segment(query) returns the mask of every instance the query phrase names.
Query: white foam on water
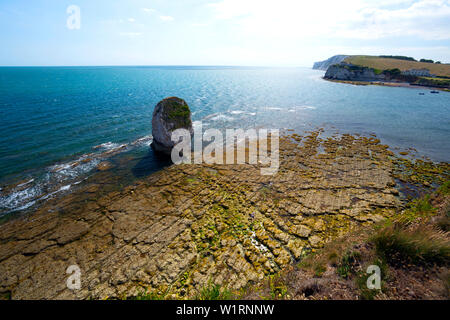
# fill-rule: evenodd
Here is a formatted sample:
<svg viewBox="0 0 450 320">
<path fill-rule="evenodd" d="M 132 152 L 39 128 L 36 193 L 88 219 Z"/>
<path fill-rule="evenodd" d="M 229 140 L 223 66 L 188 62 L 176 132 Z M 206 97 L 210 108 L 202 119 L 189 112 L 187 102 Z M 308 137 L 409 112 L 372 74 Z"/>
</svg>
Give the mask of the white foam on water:
<svg viewBox="0 0 450 320">
<path fill-rule="evenodd" d="M 135 146 L 150 146 L 150 145 L 153 141 L 153 139 L 152 135 L 148 135 L 138 139 L 131 143 L 130 145 Z"/>
<path fill-rule="evenodd" d="M 17 187 L 21 187 L 26 185 L 34 181 L 34 179 L 30 179 L 29 181 L 22 183 L 18 185 L 17 186 Z"/>
<path fill-rule="evenodd" d="M 247 115 L 255 116 L 256 114 L 256 112 L 252 112 L 241 110 L 233 110 L 235 111 L 231 111 L 228 113 L 235 115 L 240 115 L 238 114 Z"/>
<path fill-rule="evenodd" d="M 256 239 L 256 233 L 253 231 L 251 231 L 251 235 L 250 239 L 253 246 L 260 251 L 260 252 L 265 253 L 269 251 L 267 247 L 261 243 Z"/>
<path fill-rule="evenodd" d="M 114 149 L 120 146 L 118 143 L 108 142 L 98 145 L 93 147 L 93 149 L 102 149 L 109 150 Z"/>
<path fill-rule="evenodd" d="M 298 106 L 294 108 L 299 109 L 307 109 L 314 110 L 318 108 L 314 106 L 303 105 L 305 106 Z"/>
<path fill-rule="evenodd" d="M 219 114 L 211 118 L 211 121 L 232 121 L 236 119 L 230 116 L 228 116 L 224 114 Z"/>
<path fill-rule="evenodd" d="M 73 185 L 77 185 L 86 179 L 89 172 L 95 170 L 100 162 L 105 160 L 116 154 L 129 150 L 131 147 L 148 146 L 152 143 L 153 137 L 149 135 L 137 139 L 129 144 L 122 144 L 111 142 L 107 142 L 94 147 L 96 152 L 85 154 L 73 160 L 67 162 L 55 164 L 46 168 L 45 173 L 38 178 L 36 177 L 15 186 L 6 194 L 4 190 L 0 189 L 3 193 L 0 193 L 0 215 L 7 213 L 23 210 L 28 208 L 40 201 L 46 200 L 51 197 L 59 193 L 69 191 Z M 79 177 L 86 177 L 80 180 Z"/>
<path fill-rule="evenodd" d="M 13 212 L 24 210 L 32 206 L 37 202 L 35 201 L 31 201 L 27 203 L 8 212 L 8 213 Z"/>
<path fill-rule="evenodd" d="M 279 111 L 296 112 L 294 111 L 301 110 L 305 110 L 307 109 L 312 110 L 317 109 L 315 106 L 303 105 L 299 106 L 296 106 L 292 108 L 286 109 L 287 108 L 272 107 L 265 107 L 266 110 Z"/>
<path fill-rule="evenodd" d="M 221 114 L 219 113 L 214 113 L 212 114 L 211 114 L 201 119 L 204 120 L 208 120 L 213 118 Z"/>
<path fill-rule="evenodd" d="M 45 200 L 51 197 L 56 194 L 64 191 L 68 191 L 71 187 L 71 185 L 70 184 L 61 187 L 57 190 L 43 196 L 36 200 L 39 200 L 37 201 L 44 200 Z"/>
<path fill-rule="evenodd" d="M 9 211 L 26 206 L 27 207 L 31 206 L 32 204 L 27 206 L 26 205 L 38 197 L 42 194 L 42 187 L 38 184 L 22 190 L 18 189 L 18 187 L 14 188 L 8 195 L 0 196 L 0 208 L 4 208 Z"/>
</svg>

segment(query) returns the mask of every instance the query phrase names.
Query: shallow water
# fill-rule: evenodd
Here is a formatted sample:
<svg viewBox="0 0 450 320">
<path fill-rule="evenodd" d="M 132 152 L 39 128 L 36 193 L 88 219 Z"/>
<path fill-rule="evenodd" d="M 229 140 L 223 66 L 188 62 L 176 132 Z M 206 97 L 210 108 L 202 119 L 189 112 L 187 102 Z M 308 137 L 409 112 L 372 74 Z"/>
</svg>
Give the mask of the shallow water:
<svg viewBox="0 0 450 320">
<path fill-rule="evenodd" d="M 192 67 L 61 67 L 55 68 L 23 67 L 19 68 L 0 68 L 0 124 L 3 133 L 0 138 L 0 214 L 26 208 L 56 194 L 67 192 L 87 178 L 101 161 L 110 158 L 118 171 L 131 178 L 138 179 L 167 165 L 149 150 L 151 139 L 151 120 L 153 108 L 158 101 L 168 96 L 179 96 L 186 100 L 191 108 L 193 121 L 202 121 L 204 128 L 239 128 L 260 127 L 302 130 L 320 127 L 345 133 L 376 134 L 383 142 L 395 148 L 416 148 L 418 153 L 434 160 L 448 162 L 450 154 L 450 93 L 431 94 L 425 89 L 394 88 L 375 86 L 355 86 L 322 81 L 323 72 L 302 68 Z M 120 162 L 120 156 L 128 158 L 130 162 Z"/>
</svg>

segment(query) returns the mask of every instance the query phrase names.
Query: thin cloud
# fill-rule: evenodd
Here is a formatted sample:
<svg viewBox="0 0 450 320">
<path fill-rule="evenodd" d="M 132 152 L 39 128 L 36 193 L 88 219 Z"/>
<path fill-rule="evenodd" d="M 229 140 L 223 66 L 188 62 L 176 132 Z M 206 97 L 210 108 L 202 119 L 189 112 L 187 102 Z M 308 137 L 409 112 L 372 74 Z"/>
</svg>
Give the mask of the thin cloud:
<svg viewBox="0 0 450 320">
<path fill-rule="evenodd" d="M 194 27 L 205 27 L 209 25 L 205 23 L 204 23 L 192 23 L 191 25 Z"/>
<path fill-rule="evenodd" d="M 167 16 L 161 15 L 160 18 L 162 21 L 172 21 L 175 19 L 171 16 Z"/>
<path fill-rule="evenodd" d="M 156 10 L 151 8 L 142 8 L 141 10 L 147 13 L 151 14 L 155 12 L 156 12 Z"/>
<path fill-rule="evenodd" d="M 254 37 L 269 38 L 267 37 L 300 39 L 321 36 L 337 38 L 368 39 L 377 39 L 389 37 L 398 37 L 411 36 L 427 40 L 441 40 L 450 39 L 450 0 L 420 0 L 416 1 L 402 0 L 384 1 L 362 0 L 344 0 L 340 1 L 330 0 L 315 1 L 279 0 L 275 1 L 271 0 L 222 0 L 208 5 L 212 9 L 215 20 L 233 20 L 233 26 L 241 34 Z"/>
<path fill-rule="evenodd" d="M 151 8 L 141 8 L 141 10 L 149 14 L 153 14 L 158 13 L 159 15 L 159 19 L 162 21 L 168 22 L 176 20 L 174 18 L 174 17 L 167 15 L 162 14 L 155 9 Z"/>
<path fill-rule="evenodd" d="M 120 32 L 119 35 L 122 36 L 132 38 L 138 37 L 142 35 L 142 33 L 138 32 Z"/>
</svg>

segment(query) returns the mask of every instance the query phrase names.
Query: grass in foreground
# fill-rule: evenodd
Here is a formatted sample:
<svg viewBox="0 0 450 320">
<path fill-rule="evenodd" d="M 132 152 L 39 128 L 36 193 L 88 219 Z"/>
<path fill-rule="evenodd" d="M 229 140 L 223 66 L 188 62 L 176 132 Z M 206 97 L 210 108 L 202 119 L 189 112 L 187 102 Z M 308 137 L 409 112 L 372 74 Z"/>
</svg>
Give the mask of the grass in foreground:
<svg viewBox="0 0 450 320">
<path fill-rule="evenodd" d="M 433 296 L 439 299 L 450 299 L 450 273 L 447 268 L 450 263 L 450 240 L 448 229 L 450 222 L 450 200 L 449 195 L 450 183 L 447 181 L 433 194 L 411 201 L 404 210 L 391 218 L 374 226 L 366 227 L 327 244 L 321 249 L 308 255 L 294 268 L 282 271 L 271 281 L 257 288 L 257 293 L 248 290 L 248 298 L 287 299 L 337 299 L 415 299 L 419 296 L 429 300 L 431 288 Z M 368 289 L 367 281 L 371 274 L 366 273 L 369 265 L 379 266 L 381 273 L 381 289 Z M 434 290 L 430 286 L 429 281 L 433 281 Z M 417 276 L 424 279 L 426 283 L 416 278 Z M 408 292 L 413 287 L 414 295 Z"/>
<path fill-rule="evenodd" d="M 229 290 L 225 288 L 221 288 L 221 286 L 217 284 L 215 284 L 209 283 L 209 284 L 202 289 L 201 289 L 199 294 L 193 299 L 196 300 L 231 300 L 233 295 L 232 294 Z"/>
<path fill-rule="evenodd" d="M 391 262 L 396 263 L 404 262 L 418 264 L 444 264 L 450 262 L 450 244 L 448 234 L 443 231 L 438 229 L 434 226 L 419 224 L 411 226 L 397 223 L 379 230 L 371 239 L 375 245 L 378 255 L 385 257 Z"/>
</svg>

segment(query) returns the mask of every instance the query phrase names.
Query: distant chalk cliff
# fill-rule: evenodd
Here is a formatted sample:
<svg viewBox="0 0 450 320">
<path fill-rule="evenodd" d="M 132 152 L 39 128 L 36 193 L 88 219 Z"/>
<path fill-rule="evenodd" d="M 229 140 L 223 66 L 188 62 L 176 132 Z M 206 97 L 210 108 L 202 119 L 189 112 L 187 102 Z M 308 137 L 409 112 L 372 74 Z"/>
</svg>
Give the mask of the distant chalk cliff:
<svg viewBox="0 0 450 320">
<path fill-rule="evenodd" d="M 330 66 L 337 64 L 339 64 L 349 56 L 347 55 L 336 55 L 326 60 L 318 62 L 315 62 L 313 66 L 313 69 L 327 71 Z"/>
</svg>

